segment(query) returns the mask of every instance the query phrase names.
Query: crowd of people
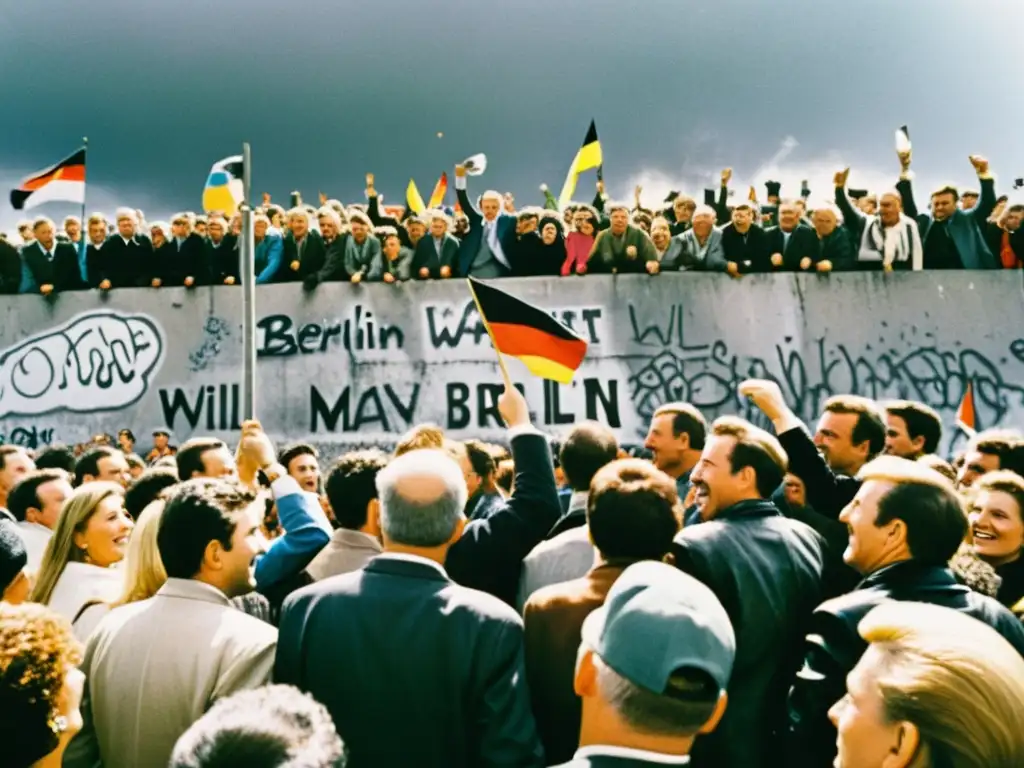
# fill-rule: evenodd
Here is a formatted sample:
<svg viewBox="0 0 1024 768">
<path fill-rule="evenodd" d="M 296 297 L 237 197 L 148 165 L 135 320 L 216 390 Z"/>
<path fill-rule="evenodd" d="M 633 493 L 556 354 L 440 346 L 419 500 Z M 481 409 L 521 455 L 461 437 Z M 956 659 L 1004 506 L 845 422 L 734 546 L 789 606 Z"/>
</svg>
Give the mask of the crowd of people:
<svg viewBox="0 0 1024 768">
<path fill-rule="evenodd" d="M 312 445 L 274 446 L 257 422 L 246 422 L 235 450 L 216 438 L 196 437 L 175 448 L 163 432 L 143 459 L 129 429 L 86 448 L 0 446 L 0 737 L 3 765 L 210 768 L 217 766 L 651 766 L 841 768 L 1020 768 L 1024 755 L 1024 434 L 1006 428 L 979 433 L 951 460 L 936 455 L 943 431 L 938 414 L 920 403 L 839 396 L 827 400 L 814 430 L 802 424 L 774 382 L 750 379 L 739 388 L 772 426 L 768 431 L 735 416 L 709 421 L 689 403 L 665 403 L 651 418 L 643 457 L 629 456 L 605 424 L 583 421 L 557 437 L 536 429 L 524 396 L 511 387 L 498 399 L 508 444 L 456 441 L 428 423 L 403 434 L 391 452 L 360 449 L 326 464 Z"/>
<path fill-rule="evenodd" d="M 874 193 L 846 188 L 849 169 L 836 173 L 833 200 L 809 207 L 806 184 L 798 196 L 782 198 L 780 184 L 768 181 L 764 205 L 757 203 L 755 189 L 737 199 L 730 196 L 731 169 L 722 172 L 720 190 L 705 190 L 703 201 L 674 191 L 658 209 L 645 207 L 638 187 L 632 204 L 609 201 L 599 180 L 594 201 L 562 208 L 545 188 L 546 206 L 517 208 L 511 195 L 486 190 L 474 204 L 468 195 L 466 168 L 456 166 L 457 207 L 418 211 L 383 208 L 372 174 L 367 174 L 366 203 L 347 205 L 321 195 L 320 208 L 299 203 L 286 210 L 266 197 L 254 216 L 256 284 L 300 282 L 308 291 L 325 282 L 401 281 L 472 276 L 482 278 L 661 272 L 696 270 L 725 272 L 735 277 L 747 273 L 1021 268 L 1024 263 L 1024 202 L 998 197 L 986 159 L 971 156 L 979 187 L 967 191 L 948 186 L 932 191 L 927 211 L 917 208 L 912 183 L 910 150 L 899 152 L 901 172 L 894 189 Z M 143 212 L 125 207 L 117 211 L 112 224 L 104 214 L 66 218 L 59 230 L 46 216 L 20 223 L 16 236 L 0 240 L 0 293 L 54 294 L 72 290 L 234 284 L 241 282 L 238 239 L 243 225 L 239 214 L 181 212 L 167 222 L 146 222 Z"/>
</svg>

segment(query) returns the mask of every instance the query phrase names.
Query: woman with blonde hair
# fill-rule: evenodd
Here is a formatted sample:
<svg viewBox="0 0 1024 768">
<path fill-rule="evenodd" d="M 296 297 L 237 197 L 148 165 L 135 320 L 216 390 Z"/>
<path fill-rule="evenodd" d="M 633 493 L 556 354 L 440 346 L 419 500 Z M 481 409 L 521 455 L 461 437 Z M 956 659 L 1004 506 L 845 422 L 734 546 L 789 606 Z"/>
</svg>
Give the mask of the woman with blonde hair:
<svg viewBox="0 0 1024 768">
<path fill-rule="evenodd" d="M 90 482 L 76 489 L 63 505 L 53 534 L 44 553 L 37 581 L 30 596 L 30 601 L 47 605 L 72 623 L 78 638 L 86 639 L 94 626 L 94 621 L 81 621 L 83 610 L 96 601 L 115 600 L 120 591 L 123 572 L 112 567 L 123 559 L 134 524 L 124 510 L 124 490 L 119 484 L 108 482 Z"/>
<path fill-rule="evenodd" d="M 870 645 L 847 680 L 848 693 L 828 713 L 838 731 L 836 768 L 1018 768 L 1024 765 L 1024 732 L 1019 725 L 1024 708 L 1024 660 L 1006 640 L 984 623 L 950 608 L 918 603 L 890 602 L 873 609 L 860 623 L 859 632 Z"/>
<path fill-rule="evenodd" d="M 120 594 L 113 601 L 93 600 L 84 607 L 76 627 L 91 631 L 109 610 L 128 604 L 144 600 L 154 596 L 168 579 L 157 546 L 157 534 L 165 503 L 164 499 L 158 499 L 145 507 L 137 520 L 125 553 Z"/>
</svg>

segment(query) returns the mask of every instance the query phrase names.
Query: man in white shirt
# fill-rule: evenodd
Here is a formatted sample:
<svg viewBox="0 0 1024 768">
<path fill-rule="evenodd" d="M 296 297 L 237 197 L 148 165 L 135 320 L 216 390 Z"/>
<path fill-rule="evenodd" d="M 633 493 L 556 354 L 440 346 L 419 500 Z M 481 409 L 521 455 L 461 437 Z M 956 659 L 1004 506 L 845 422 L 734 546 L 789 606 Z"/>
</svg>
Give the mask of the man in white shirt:
<svg viewBox="0 0 1024 768">
<path fill-rule="evenodd" d="M 17 521 L 17 529 L 25 543 L 28 559 L 27 567 L 32 572 L 38 571 L 46 548 L 49 542 L 65 501 L 73 492 L 67 473 L 58 469 L 46 469 L 29 473 L 12 489 L 8 499 L 8 509 Z"/>
<path fill-rule="evenodd" d="M 573 759 L 559 768 L 618 768 L 689 764 L 689 753 L 697 736 L 713 731 L 726 709 L 728 684 L 735 656 L 735 637 L 727 613 L 710 589 L 694 578 L 666 564 L 652 561 L 635 564 L 626 569 L 613 585 L 603 606 L 592 612 L 584 622 L 574 686 L 583 703 L 580 746 Z"/>
</svg>

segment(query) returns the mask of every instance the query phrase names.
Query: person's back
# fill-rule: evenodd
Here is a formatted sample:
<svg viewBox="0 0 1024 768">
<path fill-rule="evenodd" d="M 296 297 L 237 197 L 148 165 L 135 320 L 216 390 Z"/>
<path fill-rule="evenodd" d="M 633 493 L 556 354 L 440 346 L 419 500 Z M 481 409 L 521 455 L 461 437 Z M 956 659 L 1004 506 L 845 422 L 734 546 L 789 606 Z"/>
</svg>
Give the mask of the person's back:
<svg viewBox="0 0 1024 768">
<path fill-rule="evenodd" d="M 283 640 L 274 679 L 295 684 L 326 705 L 349 749 L 351 766 L 406 765 L 431 766 L 473 766 L 501 762 L 500 754 L 478 754 L 477 749 L 489 740 L 471 725 L 476 722 L 486 723 L 505 709 L 500 699 L 515 693 L 490 686 L 489 674 L 508 684 L 522 646 L 522 623 L 512 609 L 493 596 L 453 584 L 440 566 L 418 558 L 383 553 L 373 560 L 364 570 L 332 578 L 299 591 L 289 602 L 281 628 Z M 294 622 L 305 622 L 305 629 L 296 629 Z M 532 715 L 527 726 L 533 731 Z"/>
<path fill-rule="evenodd" d="M 277 682 L 291 684 L 311 694 L 328 708 L 349 750 L 351 767 L 404 766 L 451 768 L 497 765 L 539 766 L 544 763 L 525 684 L 522 622 L 512 609 L 493 596 L 455 584 L 442 567 L 449 546 L 461 535 L 467 491 L 460 467 L 440 450 L 415 450 L 397 458 L 377 475 L 384 551 L 362 570 L 333 577 L 295 592 L 284 604 L 274 677 Z"/>
<path fill-rule="evenodd" d="M 195 580 L 170 580 L 153 598 L 117 608 L 100 624 L 89 644 L 82 668 L 88 671 L 91 705 L 96 724 L 97 745 L 106 767 L 155 765 L 158 757 L 166 761 L 177 739 L 218 699 L 233 692 L 266 683 L 272 666 L 277 634 L 275 628 L 232 607 L 226 596 Z"/>
</svg>

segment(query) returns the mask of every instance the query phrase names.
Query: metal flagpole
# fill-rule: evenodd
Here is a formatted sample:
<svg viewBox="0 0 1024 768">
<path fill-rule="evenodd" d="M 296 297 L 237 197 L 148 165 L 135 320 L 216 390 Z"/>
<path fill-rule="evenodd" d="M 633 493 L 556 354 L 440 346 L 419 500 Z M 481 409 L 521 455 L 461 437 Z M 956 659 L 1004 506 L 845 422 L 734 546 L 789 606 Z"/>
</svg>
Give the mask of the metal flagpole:
<svg viewBox="0 0 1024 768">
<path fill-rule="evenodd" d="M 241 241 L 239 249 L 241 265 L 240 274 L 242 285 L 242 323 L 243 357 L 241 390 L 242 394 L 242 419 L 247 420 L 255 418 L 256 404 L 256 367 L 255 306 L 255 263 L 254 210 L 251 204 L 251 152 L 249 143 L 243 143 L 243 200 L 240 206 L 242 217 Z"/>
<path fill-rule="evenodd" d="M 83 137 L 83 147 L 85 150 L 85 162 L 83 165 L 83 196 L 80 226 L 79 259 L 80 271 L 84 280 L 88 282 L 89 277 L 87 271 L 86 257 L 87 255 L 88 231 L 86 207 L 86 201 L 88 189 L 86 181 L 88 170 L 88 137 Z"/>
</svg>

